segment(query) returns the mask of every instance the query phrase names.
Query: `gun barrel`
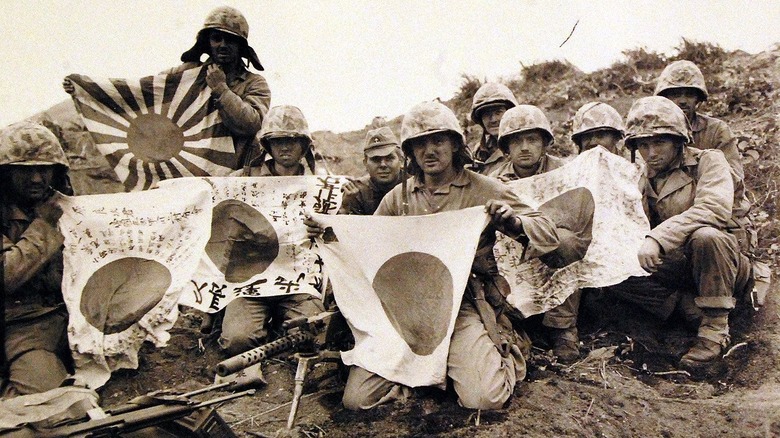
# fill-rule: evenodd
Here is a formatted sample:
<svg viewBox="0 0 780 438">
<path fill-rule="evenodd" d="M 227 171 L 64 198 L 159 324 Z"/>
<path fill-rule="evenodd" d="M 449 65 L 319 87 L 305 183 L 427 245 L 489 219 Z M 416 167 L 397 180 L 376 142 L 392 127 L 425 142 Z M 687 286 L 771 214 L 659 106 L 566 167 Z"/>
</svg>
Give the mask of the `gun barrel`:
<svg viewBox="0 0 780 438">
<path fill-rule="evenodd" d="M 293 334 L 287 335 L 269 343 L 237 355 L 223 361 L 216 365 L 216 373 L 222 377 L 232 374 L 240 370 L 255 364 L 273 355 L 292 349 L 301 344 L 307 342 L 313 342 L 314 336 L 308 332 L 302 331 Z"/>
</svg>

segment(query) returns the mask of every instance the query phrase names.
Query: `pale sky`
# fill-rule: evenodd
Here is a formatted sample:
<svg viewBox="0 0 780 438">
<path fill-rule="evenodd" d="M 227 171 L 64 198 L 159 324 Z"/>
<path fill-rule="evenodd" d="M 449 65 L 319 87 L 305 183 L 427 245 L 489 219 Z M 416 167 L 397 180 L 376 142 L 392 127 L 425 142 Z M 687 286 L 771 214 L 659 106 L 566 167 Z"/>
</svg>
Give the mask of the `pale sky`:
<svg viewBox="0 0 780 438">
<path fill-rule="evenodd" d="M 250 23 L 249 42 L 261 58 L 272 93 L 272 105 L 291 104 L 301 108 L 313 130 L 345 131 L 363 128 L 375 116 L 396 117 L 420 101 L 454 96 L 464 73 L 491 80 L 514 75 L 522 64 L 564 58 L 588 73 L 622 59 L 621 51 L 641 47 L 670 54 L 683 38 L 716 43 L 728 50 L 741 49 L 754 54 L 780 43 L 780 1 L 498 1 L 408 1 L 404 0 L 362 1 L 227 0 L 181 1 L 158 0 L 2 1 L 0 5 L 3 27 L 0 49 L 5 66 L 0 86 L 0 128 L 68 98 L 59 84 L 64 76 L 73 72 L 95 77 L 134 78 L 154 74 L 178 64 L 181 53 L 190 48 L 209 10 L 225 3 L 242 11 Z M 578 19 L 579 23 L 569 41 L 559 48 Z"/>
</svg>

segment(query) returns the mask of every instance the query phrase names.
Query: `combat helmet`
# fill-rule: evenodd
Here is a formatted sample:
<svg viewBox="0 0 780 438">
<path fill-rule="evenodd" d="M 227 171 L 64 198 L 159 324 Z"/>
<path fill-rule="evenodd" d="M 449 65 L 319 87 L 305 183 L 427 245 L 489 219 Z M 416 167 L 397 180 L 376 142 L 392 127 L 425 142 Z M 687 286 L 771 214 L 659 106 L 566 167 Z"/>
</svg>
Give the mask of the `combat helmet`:
<svg viewBox="0 0 780 438">
<path fill-rule="evenodd" d="M 420 103 L 411 108 L 404 116 L 402 121 L 400 138 L 402 148 L 405 154 L 411 155 L 409 148 L 409 140 L 428 135 L 440 132 L 453 132 L 459 140 L 462 146 L 465 146 L 465 138 L 461 127 L 454 113 L 448 107 L 437 101 L 429 101 Z"/>
<path fill-rule="evenodd" d="M 699 68 L 693 62 L 685 60 L 680 60 L 671 63 L 664 69 L 658 78 L 654 93 L 655 95 L 662 96 L 665 90 L 684 88 L 692 88 L 697 90 L 700 94 L 701 100 L 704 101 L 708 99 L 708 93 L 703 75 Z"/>
<path fill-rule="evenodd" d="M 682 138 L 685 144 L 690 143 L 691 138 L 689 125 L 684 113 L 673 101 L 661 96 L 642 97 L 635 101 L 628 113 L 626 123 L 626 146 L 633 150 L 636 149 L 636 140 L 657 135 L 670 135 Z"/>
<path fill-rule="evenodd" d="M 69 167 L 69 163 L 58 139 L 50 130 L 40 124 L 27 121 L 22 121 L 8 126 L 0 131 L 0 169 L 10 166 L 55 165 L 56 172 L 51 184 L 53 188 L 67 195 L 72 195 L 73 191 L 67 174 Z"/>
<path fill-rule="evenodd" d="M 474 95 L 471 110 L 471 118 L 474 123 L 481 125 L 480 113 L 488 107 L 501 104 L 505 105 L 507 109 L 517 106 L 518 103 L 514 95 L 509 88 L 502 84 L 493 82 L 488 82 L 481 86 Z"/>
<path fill-rule="evenodd" d="M 216 30 L 230 34 L 239 37 L 243 43 L 239 53 L 242 58 L 247 58 L 254 68 L 260 71 L 264 70 L 254 49 L 248 44 L 249 26 L 247 21 L 243 14 L 237 9 L 227 6 L 221 6 L 214 9 L 208 14 L 200 31 L 198 32 L 195 45 L 190 49 L 182 54 L 181 59 L 182 62 L 199 62 L 201 54 L 209 52 L 208 37 L 208 31 L 212 30 Z"/>
<path fill-rule="evenodd" d="M 498 140 L 498 146 L 504 153 L 508 152 L 506 143 L 509 136 L 533 130 L 541 130 L 546 138 L 548 144 L 551 144 L 554 140 L 550 122 L 540 108 L 533 105 L 518 105 L 505 112 L 500 122 Z"/>
<path fill-rule="evenodd" d="M 308 146 L 311 146 L 313 140 L 306 120 L 300 109 L 294 106 L 288 105 L 279 105 L 271 108 L 263 119 L 262 127 L 258 134 L 261 145 L 267 150 L 269 149 L 267 140 L 272 138 L 289 137 L 298 137 L 305 138 Z"/>
<path fill-rule="evenodd" d="M 571 138 L 573 142 L 579 146 L 581 135 L 593 131 L 609 129 L 617 131 L 622 138 L 625 133 L 625 126 L 622 118 L 618 112 L 611 106 L 605 103 L 599 102 L 589 102 L 578 109 L 573 119 L 572 133 Z"/>
</svg>

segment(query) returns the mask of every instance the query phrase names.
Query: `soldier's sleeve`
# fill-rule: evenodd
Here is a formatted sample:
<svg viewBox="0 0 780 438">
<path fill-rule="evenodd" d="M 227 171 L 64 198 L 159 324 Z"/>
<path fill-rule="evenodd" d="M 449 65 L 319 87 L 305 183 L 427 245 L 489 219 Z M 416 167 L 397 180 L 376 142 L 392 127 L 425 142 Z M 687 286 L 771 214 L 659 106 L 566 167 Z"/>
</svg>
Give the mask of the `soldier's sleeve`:
<svg viewBox="0 0 780 438">
<path fill-rule="evenodd" d="M 685 242 L 697 229 L 708 226 L 722 229 L 730 218 L 732 213 L 734 194 L 734 186 L 730 170 L 730 166 L 721 152 L 717 150 L 703 150 L 700 156 L 698 168 L 698 176 L 693 203 L 687 210 L 664 221 L 650 231 L 649 236 L 656 240 L 666 252 L 682 246 Z"/>
<path fill-rule="evenodd" d="M 4 274 L 5 285 L 7 293 L 12 293 L 38 273 L 61 249 L 64 239 L 60 232 L 53 226 L 41 219 L 34 219 L 16 244 L 3 235 Z"/>
<path fill-rule="evenodd" d="M 728 126 L 725 122 L 721 121 L 715 125 L 717 128 L 714 134 L 713 143 L 717 149 L 722 151 L 727 161 L 735 173 L 735 179 L 740 180 L 738 181 L 744 180 L 744 172 L 740 153 L 738 149 L 737 140 Z"/>
<path fill-rule="evenodd" d="M 263 119 L 268 111 L 271 100 L 271 93 L 266 81 L 262 76 L 253 74 L 247 77 L 247 87 L 244 93 L 240 96 L 230 89 L 221 94 L 217 101 L 219 111 L 223 124 L 235 134 L 246 136 L 253 136 L 260 130 Z"/>
</svg>

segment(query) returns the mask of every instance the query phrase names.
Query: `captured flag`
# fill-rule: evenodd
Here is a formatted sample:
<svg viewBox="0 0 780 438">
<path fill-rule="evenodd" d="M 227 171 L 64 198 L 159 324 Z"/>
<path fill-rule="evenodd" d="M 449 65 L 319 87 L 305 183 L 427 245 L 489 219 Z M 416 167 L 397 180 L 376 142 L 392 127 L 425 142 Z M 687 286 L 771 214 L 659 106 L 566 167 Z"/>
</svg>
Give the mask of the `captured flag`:
<svg viewBox="0 0 780 438">
<path fill-rule="evenodd" d="M 335 214 L 340 206 L 343 177 L 325 176 L 296 176 L 292 177 L 247 177 L 203 178 L 211 187 L 213 213 L 209 240 L 193 277 L 181 298 L 180 303 L 207 312 L 215 312 L 223 308 L 236 297 L 255 297 L 305 293 L 320 297 L 322 281 L 322 261 L 312 250 L 314 242 L 307 238 L 303 219 L 307 212 Z M 183 178 L 161 182 L 160 187 L 186 192 L 192 183 L 201 179 Z"/>
<path fill-rule="evenodd" d="M 104 156 L 128 191 L 149 189 L 156 181 L 185 176 L 225 176 L 231 172 L 236 160 L 233 140 L 228 130 L 223 124 L 205 81 L 206 67 L 200 67 L 169 74 L 163 74 L 135 79 L 98 79 L 76 74 L 69 75 L 75 86 L 74 101 L 97 148 Z"/>
<path fill-rule="evenodd" d="M 355 348 L 341 354 L 345 364 L 359 366 L 388 380 L 413 387 L 445 384 L 450 340 L 480 236 L 488 218 L 482 206 L 468 209 L 421 216 L 314 216 L 326 229 L 323 242 L 319 242 L 318 250 L 324 261 L 327 274 L 333 284 L 334 296 L 355 337 Z"/>
<path fill-rule="evenodd" d="M 510 284 L 511 293 L 506 300 L 526 316 L 542 313 L 558 305 L 579 288 L 602 287 L 616 284 L 631 276 L 643 276 L 648 275 L 639 265 L 636 255 L 650 226 L 643 210 L 639 188 L 641 170 L 635 165 L 601 147 L 597 147 L 583 153 L 562 167 L 546 173 L 507 183 L 523 202 L 543 212 L 555 222 L 562 245 L 555 252 L 528 261 L 523 258 L 523 247 L 518 243 L 500 234 L 494 250 L 500 272 Z"/>
<path fill-rule="evenodd" d="M 146 339 L 162 347 L 170 337 L 167 331 L 175 322 L 180 294 L 189 283 L 208 239 L 211 219 L 211 193 L 209 185 L 199 180 L 192 180 L 186 191 L 152 190 L 144 192 L 95 195 L 65 198 L 61 202 L 63 214 L 58 225 L 64 236 L 64 269 L 62 287 L 63 297 L 69 312 L 68 334 L 77 372 L 93 389 L 102 386 L 117 368 L 137 368 L 137 351 Z"/>
</svg>

